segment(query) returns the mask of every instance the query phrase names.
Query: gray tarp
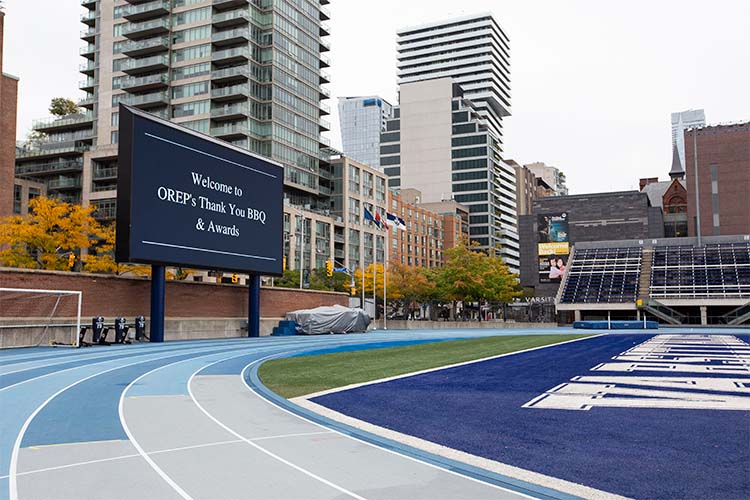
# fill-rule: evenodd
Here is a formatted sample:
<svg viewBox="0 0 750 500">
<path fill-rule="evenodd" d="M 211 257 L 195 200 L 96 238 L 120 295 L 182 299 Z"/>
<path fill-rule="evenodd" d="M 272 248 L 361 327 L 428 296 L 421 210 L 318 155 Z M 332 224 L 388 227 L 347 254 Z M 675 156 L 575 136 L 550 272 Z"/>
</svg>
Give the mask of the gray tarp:
<svg viewBox="0 0 750 500">
<path fill-rule="evenodd" d="M 332 306 L 324 306 L 312 309 L 294 311 L 286 314 L 286 319 L 295 321 L 297 324 L 297 334 L 317 334 L 362 332 L 366 331 L 371 319 L 363 310 L 350 308 L 338 305 Z"/>
</svg>

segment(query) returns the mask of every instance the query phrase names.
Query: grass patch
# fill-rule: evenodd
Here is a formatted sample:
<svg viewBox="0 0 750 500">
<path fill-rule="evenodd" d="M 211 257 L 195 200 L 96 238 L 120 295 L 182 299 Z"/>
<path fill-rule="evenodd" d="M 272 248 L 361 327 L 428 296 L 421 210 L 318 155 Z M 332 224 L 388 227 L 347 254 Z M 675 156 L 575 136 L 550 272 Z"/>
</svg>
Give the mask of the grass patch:
<svg viewBox="0 0 750 500">
<path fill-rule="evenodd" d="M 586 335 L 519 335 L 491 337 L 366 350 L 270 360 L 262 364 L 259 370 L 259 377 L 268 388 L 286 398 L 291 398 L 356 383 L 360 383 L 403 374 L 532 348 L 590 336 Z"/>
</svg>

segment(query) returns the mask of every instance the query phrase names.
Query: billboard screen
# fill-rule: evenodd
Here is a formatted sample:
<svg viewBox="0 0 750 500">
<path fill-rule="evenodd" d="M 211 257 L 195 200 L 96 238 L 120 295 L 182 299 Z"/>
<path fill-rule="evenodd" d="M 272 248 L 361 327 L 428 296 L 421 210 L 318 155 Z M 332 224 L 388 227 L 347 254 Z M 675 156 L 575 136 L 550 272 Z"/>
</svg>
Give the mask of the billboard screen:
<svg viewBox="0 0 750 500">
<path fill-rule="evenodd" d="M 539 254 L 539 283 L 561 283 L 563 277 L 565 273 L 568 263 L 568 254 L 553 254 L 545 255 Z"/>
<path fill-rule="evenodd" d="M 538 243 L 559 242 L 569 242 L 568 214 L 564 212 L 556 214 L 544 214 L 538 215 L 537 223 L 538 225 Z"/>
<path fill-rule="evenodd" d="M 120 109 L 116 261 L 123 262 L 169 265 L 206 269 L 229 270 L 270 275 L 282 274 L 283 220 L 283 167 L 232 145 L 179 126 L 121 104 Z"/>
</svg>

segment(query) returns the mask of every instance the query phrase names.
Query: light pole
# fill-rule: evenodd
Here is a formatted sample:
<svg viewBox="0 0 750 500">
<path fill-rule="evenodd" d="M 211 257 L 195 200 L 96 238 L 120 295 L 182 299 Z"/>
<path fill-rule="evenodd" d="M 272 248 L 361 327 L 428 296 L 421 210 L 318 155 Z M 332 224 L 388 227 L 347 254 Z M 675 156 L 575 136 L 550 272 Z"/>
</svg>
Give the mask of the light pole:
<svg viewBox="0 0 750 500">
<path fill-rule="evenodd" d="M 693 128 L 694 164 L 694 176 L 696 207 L 696 230 L 698 246 L 702 247 L 701 234 L 700 202 L 699 194 L 698 171 L 697 132 L 697 128 Z"/>
<path fill-rule="evenodd" d="M 300 275 L 299 284 L 299 288 L 302 289 L 303 287 L 304 247 L 304 235 L 305 217 L 303 212 L 290 204 L 285 203 L 285 206 L 291 210 L 295 213 L 300 217 L 300 244 L 298 245 L 296 250 L 299 254 L 299 269 Z"/>
</svg>

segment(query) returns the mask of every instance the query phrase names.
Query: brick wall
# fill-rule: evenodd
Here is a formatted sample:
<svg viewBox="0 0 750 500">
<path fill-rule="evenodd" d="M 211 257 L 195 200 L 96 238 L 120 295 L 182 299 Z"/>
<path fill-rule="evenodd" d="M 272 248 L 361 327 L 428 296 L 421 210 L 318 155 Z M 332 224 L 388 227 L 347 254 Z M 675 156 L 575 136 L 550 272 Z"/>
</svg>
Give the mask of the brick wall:
<svg viewBox="0 0 750 500">
<path fill-rule="evenodd" d="M 701 223 L 701 232 L 702 236 L 750 234 L 750 203 L 747 198 L 750 191 L 750 122 L 743 124 L 707 127 L 697 130 L 698 170 L 698 188 L 700 201 Z M 688 226 L 689 236 L 696 236 L 696 221 L 694 140 L 692 131 L 685 131 L 686 187 L 688 191 Z"/>
<path fill-rule="evenodd" d="M 82 317 L 101 315 L 106 317 L 123 316 L 130 318 L 140 315 L 149 316 L 150 308 L 150 279 L 126 278 L 94 274 L 0 268 L 0 288 L 17 288 L 63 290 L 78 290 L 83 291 Z M 165 316 L 169 318 L 247 318 L 248 289 L 244 286 L 194 282 L 167 281 Z M 289 311 L 336 304 L 348 305 L 348 295 L 343 293 L 263 287 L 261 291 L 261 316 L 267 318 L 282 317 Z M 20 306 L 11 302 L 7 294 L 0 294 L 0 317 L 16 316 Z M 60 316 L 74 315 L 71 303 L 63 306 L 69 310 L 57 311 Z"/>
<path fill-rule="evenodd" d="M 15 153 L 17 98 L 18 81 L 13 77 L 3 75 L 2 57 L 3 45 L 3 32 L 4 14 L 0 11 L 0 118 L 0 166 L 0 217 L 11 215 L 13 207 L 13 196 Z"/>
</svg>

